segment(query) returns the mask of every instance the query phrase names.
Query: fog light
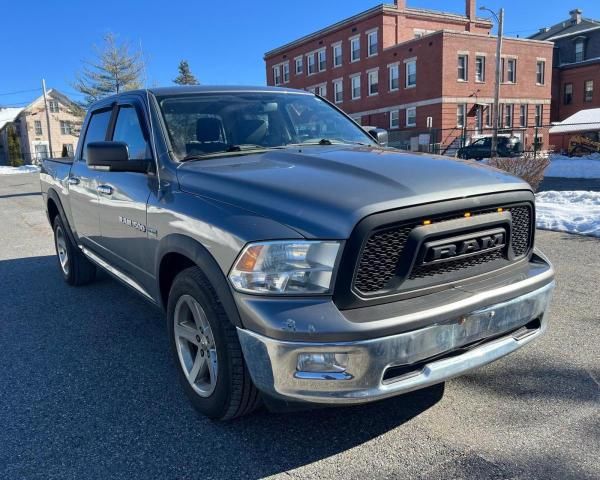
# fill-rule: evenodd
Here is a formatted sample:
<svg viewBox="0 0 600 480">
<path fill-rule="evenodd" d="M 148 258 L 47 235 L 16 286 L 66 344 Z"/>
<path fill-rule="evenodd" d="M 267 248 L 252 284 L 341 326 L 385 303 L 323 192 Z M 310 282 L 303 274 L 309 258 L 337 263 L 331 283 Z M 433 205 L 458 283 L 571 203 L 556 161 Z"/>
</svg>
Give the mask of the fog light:
<svg viewBox="0 0 600 480">
<path fill-rule="evenodd" d="M 297 370 L 304 372 L 316 372 L 329 373 L 344 372 L 348 365 L 348 353 L 299 353 L 297 361 Z"/>
</svg>

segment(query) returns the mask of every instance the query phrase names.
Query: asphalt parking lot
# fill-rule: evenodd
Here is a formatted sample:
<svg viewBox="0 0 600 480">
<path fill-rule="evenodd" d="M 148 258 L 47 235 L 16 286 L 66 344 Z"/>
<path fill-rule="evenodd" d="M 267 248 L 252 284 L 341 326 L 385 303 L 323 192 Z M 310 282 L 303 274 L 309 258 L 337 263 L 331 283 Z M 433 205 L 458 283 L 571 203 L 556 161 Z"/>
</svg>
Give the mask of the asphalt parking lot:
<svg viewBox="0 0 600 480">
<path fill-rule="evenodd" d="M 538 232 L 537 243 L 556 265 L 558 283 L 546 336 L 509 357 L 446 384 L 445 391 L 438 387 L 366 406 L 275 415 L 264 411 L 232 423 L 215 423 L 197 415 L 186 401 L 175 377 L 175 367 L 170 358 L 162 313 L 105 275 L 95 284 L 77 289 L 66 286 L 59 276 L 49 227 L 43 213 L 37 175 L 0 176 L 0 479 L 73 479 L 140 478 L 181 479 L 204 478 L 400 478 L 537 479 L 600 478 L 600 240 L 560 233 Z"/>
</svg>

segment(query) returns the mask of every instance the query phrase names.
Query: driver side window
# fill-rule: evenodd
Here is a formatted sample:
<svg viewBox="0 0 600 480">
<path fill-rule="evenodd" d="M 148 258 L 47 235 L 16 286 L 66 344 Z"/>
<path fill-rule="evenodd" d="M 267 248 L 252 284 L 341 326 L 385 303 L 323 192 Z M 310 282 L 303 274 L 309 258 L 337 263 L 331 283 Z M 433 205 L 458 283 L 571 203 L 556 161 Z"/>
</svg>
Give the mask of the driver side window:
<svg viewBox="0 0 600 480">
<path fill-rule="evenodd" d="M 129 105 L 119 106 L 119 109 L 113 136 L 113 141 L 118 141 L 127 143 L 128 147 L 129 155 L 130 160 L 143 160 L 151 157 L 149 146 L 144 136 L 140 122 L 135 108 Z"/>
</svg>

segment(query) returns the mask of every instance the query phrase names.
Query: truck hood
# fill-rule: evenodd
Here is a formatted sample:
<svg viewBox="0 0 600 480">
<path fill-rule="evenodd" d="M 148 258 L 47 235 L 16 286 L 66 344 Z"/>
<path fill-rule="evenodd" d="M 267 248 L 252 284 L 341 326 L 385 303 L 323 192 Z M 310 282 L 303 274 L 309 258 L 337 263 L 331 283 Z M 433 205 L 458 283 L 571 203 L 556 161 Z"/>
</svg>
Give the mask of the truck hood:
<svg viewBox="0 0 600 480">
<path fill-rule="evenodd" d="M 522 180 L 484 165 L 440 156 L 406 153 L 385 149 L 336 145 L 290 148 L 240 156 L 214 158 L 181 164 L 177 171 L 181 190 L 238 206 L 262 216 L 268 217 L 294 229 L 308 238 L 347 239 L 358 221 L 373 213 L 415 205 L 511 190 L 530 190 L 529 185 Z"/>
</svg>

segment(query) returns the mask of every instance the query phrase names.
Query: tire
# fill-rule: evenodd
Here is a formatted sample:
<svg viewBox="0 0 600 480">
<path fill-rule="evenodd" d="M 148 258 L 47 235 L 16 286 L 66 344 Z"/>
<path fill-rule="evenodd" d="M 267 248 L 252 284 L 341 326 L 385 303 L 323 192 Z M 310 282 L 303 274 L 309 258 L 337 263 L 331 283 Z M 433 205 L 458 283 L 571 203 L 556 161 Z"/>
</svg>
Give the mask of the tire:
<svg viewBox="0 0 600 480">
<path fill-rule="evenodd" d="M 175 278 L 169 294 L 167 310 L 169 337 L 171 347 L 181 383 L 185 392 L 195 409 L 211 419 L 228 420 L 248 414 L 255 410 L 261 403 L 259 392 L 254 385 L 246 367 L 235 327 L 230 321 L 212 286 L 198 267 L 192 267 L 183 271 Z"/>
<path fill-rule="evenodd" d="M 54 239 L 59 269 L 65 282 L 72 286 L 81 286 L 92 282 L 96 276 L 96 268 L 71 241 L 66 228 L 60 215 L 56 215 L 53 223 Z"/>
</svg>

